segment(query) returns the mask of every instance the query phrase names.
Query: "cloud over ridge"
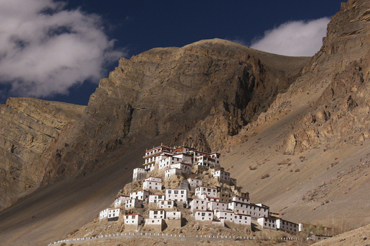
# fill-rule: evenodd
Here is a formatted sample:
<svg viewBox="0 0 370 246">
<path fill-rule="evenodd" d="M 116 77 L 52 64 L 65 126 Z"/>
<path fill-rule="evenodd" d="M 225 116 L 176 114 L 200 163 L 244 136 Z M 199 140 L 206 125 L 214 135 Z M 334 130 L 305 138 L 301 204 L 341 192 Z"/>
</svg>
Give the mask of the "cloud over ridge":
<svg viewBox="0 0 370 246">
<path fill-rule="evenodd" d="M 256 40 L 252 41 L 251 47 L 255 49 L 277 54 L 291 56 L 312 56 L 322 47 L 322 39 L 326 34 L 327 25 L 331 18 L 324 17 L 319 19 L 306 21 L 292 21 L 284 23 L 273 29 L 266 31 L 265 32 L 263 37 Z"/>
<path fill-rule="evenodd" d="M 114 50 L 114 40 L 109 40 L 104 32 L 101 18 L 97 15 L 84 13 L 80 10 L 65 10 L 65 2 L 50 0 L 2 0 L 0 7 L 0 84 L 11 84 L 11 93 L 20 96 L 28 96 L 43 97 L 68 93 L 68 88 L 89 79 L 97 80 L 103 76 L 104 65 L 114 61 L 125 54 L 121 51 Z"/>
</svg>

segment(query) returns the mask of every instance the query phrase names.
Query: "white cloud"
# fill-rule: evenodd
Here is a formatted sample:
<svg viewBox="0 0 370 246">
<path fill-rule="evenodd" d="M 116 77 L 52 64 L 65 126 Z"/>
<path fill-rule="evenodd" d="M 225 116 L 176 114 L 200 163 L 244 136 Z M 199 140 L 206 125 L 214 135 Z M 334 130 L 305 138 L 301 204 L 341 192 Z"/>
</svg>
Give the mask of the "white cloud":
<svg viewBox="0 0 370 246">
<path fill-rule="evenodd" d="M 322 39 L 326 34 L 327 24 L 329 23 L 330 19 L 326 17 L 315 20 L 305 21 L 293 21 L 285 23 L 271 30 L 266 31 L 262 38 L 252 41 L 251 47 L 260 50 L 272 53 L 290 56 L 313 56 L 318 51 L 319 51 L 322 45 Z"/>
<path fill-rule="evenodd" d="M 0 83 L 11 83 L 11 93 L 17 95 L 42 97 L 54 95 L 58 93 L 63 94 L 68 93 L 68 88 L 87 79 L 91 79 L 95 81 L 102 77 L 105 65 L 116 60 L 125 53 L 113 49 L 114 41 L 108 39 L 103 30 L 101 18 L 97 15 L 84 13 L 80 10 L 65 10 L 65 2 L 50 0 L 1 0 L 0 9 Z"/>
</svg>

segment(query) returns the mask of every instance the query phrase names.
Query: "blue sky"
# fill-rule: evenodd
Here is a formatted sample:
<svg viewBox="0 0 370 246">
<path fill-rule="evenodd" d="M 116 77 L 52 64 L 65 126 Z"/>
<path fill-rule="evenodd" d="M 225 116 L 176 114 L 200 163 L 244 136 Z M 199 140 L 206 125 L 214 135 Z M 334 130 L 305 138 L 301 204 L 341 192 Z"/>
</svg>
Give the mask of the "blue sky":
<svg viewBox="0 0 370 246">
<path fill-rule="evenodd" d="M 137 0 L 128 1 L 122 0 L 99 1 L 93 0 L 54 1 L 50 0 L 2 0 L 0 7 L 0 37 L 0 103 L 4 103 L 9 96 L 27 96 L 86 105 L 90 96 L 98 85 L 99 79 L 108 76 L 108 72 L 114 69 L 120 56 L 128 58 L 155 47 L 181 46 L 204 39 L 219 38 L 235 41 L 256 48 L 287 55 L 312 55 L 319 50 L 325 26 L 331 16 L 340 10 L 340 0 L 290 0 L 272 1 L 268 0 L 250 1 L 187 0 L 183 1 L 165 0 L 161 1 Z"/>
</svg>

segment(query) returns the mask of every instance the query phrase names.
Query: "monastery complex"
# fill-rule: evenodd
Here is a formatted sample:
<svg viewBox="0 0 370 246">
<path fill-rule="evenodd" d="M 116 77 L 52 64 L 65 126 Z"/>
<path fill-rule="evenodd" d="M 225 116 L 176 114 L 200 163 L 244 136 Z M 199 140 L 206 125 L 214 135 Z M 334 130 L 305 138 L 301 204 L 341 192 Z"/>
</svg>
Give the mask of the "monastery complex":
<svg viewBox="0 0 370 246">
<path fill-rule="evenodd" d="M 270 212 L 270 208 L 266 205 L 259 203 L 250 203 L 249 193 L 241 191 L 242 187 L 237 186 L 237 180 L 232 178 L 229 173 L 220 166 L 220 153 L 206 153 L 198 151 L 196 149 L 183 146 L 179 147 L 169 147 L 160 145 L 145 152 L 143 168 L 137 168 L 133 170 L 133 182 L 126 185 L 115 200 L 111 207 L 100 212 L 99 220 L 116 221 L 121 218 L 124 222 L 126 231 L 137 231 L 143 228 L 149 228 L 159 232 L 168 227 L 182 227 L 191 219 L 198 223 L 206 224 L 223 227 L 233 225 L 231 226 L 245 227 L 245 230 L 251 230 L 252 222 L 263 229 L 278 230 L 290 233 L 296 233 L 302 230 L 302 225 L 282 219 L 278 214 Z"/>
</svg>

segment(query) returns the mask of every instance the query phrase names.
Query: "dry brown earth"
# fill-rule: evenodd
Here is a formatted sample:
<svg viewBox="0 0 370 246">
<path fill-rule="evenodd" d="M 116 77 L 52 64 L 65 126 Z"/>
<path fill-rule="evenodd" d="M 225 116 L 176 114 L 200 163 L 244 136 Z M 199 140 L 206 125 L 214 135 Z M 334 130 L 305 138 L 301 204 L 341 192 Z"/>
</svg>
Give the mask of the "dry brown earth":
<svg viewBox="0 0 370 246">
<path fill-rule="evenodd" d="M 292 58 L 263 53 L 222 40 L 201 41 L 182 48 L 154 49 L 127 60 L 122 59 L 119 66 L 107 79 L 103 79 L 83 115 L 41 154 L 44 170 L 43 185 L 66 179 L 55 185 L 41 189 L 0 214 L 0 240 L 6 245 L 41 245 L 59 239 L 97 217 L 98 212 L 112 202 L 118 190 L 131 180 L 132 169 L 141 165 L 141 157 L 145 149 L 161 143 L 174 144 L 192 144 L 205 150 L 221 151 L 223 155 L 222 163 L 251 195 L 252 202 L 262 202 L 270 205 L 273 211 L 280 211 L 285 218 L 296 221 L 318 223 L 336 227 L 338 231 L 370 224 L 369 168 L 370 162 L 370 133 L 369 111 L 370 68 L 369 61 L 370 33 L 369 16 L 370 2 L 363 0 L 349 0 L 331 20 L 322 49 L 305 65 L 307 58 Z M 24 142 L 15 142 L 18 148 Z M 80 175 L 78 179 L 72 177 L 76 174 Z M 297 74 L 303 65 L 303 71 Z"/>
</svg>

